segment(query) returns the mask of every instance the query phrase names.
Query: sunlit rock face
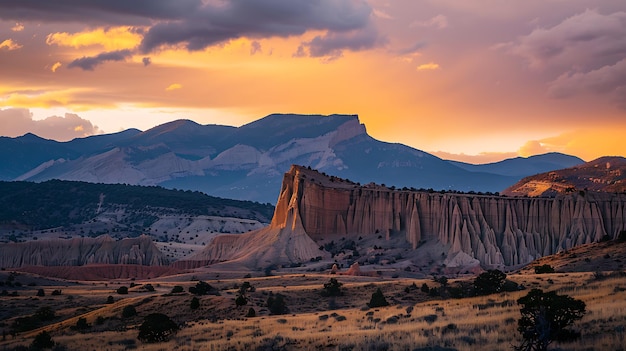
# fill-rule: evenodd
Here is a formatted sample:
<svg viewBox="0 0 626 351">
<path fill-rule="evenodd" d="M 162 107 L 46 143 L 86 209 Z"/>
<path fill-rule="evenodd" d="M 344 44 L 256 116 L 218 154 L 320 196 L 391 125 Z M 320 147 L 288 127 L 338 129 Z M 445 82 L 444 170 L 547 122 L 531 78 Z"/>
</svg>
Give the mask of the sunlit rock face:
<svg viewBox="0 0 626 351">
<path fill-rule="evenodd" d="M 626 195 L 601 193 L 572 194 L 550 198 L 517 198 L 494 196 L 397 190 L 373 184 L 363 186 L 294 165 L 285 175 L 272 223 L 269 228 L 247 234 L 244 240 L 231 236 L 216 239 L 205 251 L 209 259 L 226 260 L 230 257 L 242 257 L 241 250 L 242 243 L 255 243 L 258 252 L 268 253 L 267 247 L 272 247 L 272 252 L 278 250 L 282 255 L 305 260 L 320 254 L 306 237 L 314 241 L 336 239 L 351 235 L 403 235 L 410 249 L 417 249 L 424 241 L 437 241 L 447 248 L 447 265 L 470 265 L 476 261 L 486 268 L 497 267 L 504 268 L 528 263 L 537 258 L 579 245 L 598 241 L 606 235 L 614 237 L 626 227 Z M 289 240 L 297 240 L 307 245 L 287 247 Z M 281 234 L 277 235 L 269 235 L 270 230 Z"/>
<path fill-rule="evenodd" d="M 160 266 L 169 264 L 167 260 L 148 236 L 141 236 L 137 238 L 115 240 L 108 236 L 101 236 L 96 238 L 85 238 L 63 239 L 29 241 L 24 243 L 10 243 L 0 245 L 0 267 L 11 268 L 26 266 L 80 266 L 94 264 L 126 264 L 152 266 Z"/>
</svg>

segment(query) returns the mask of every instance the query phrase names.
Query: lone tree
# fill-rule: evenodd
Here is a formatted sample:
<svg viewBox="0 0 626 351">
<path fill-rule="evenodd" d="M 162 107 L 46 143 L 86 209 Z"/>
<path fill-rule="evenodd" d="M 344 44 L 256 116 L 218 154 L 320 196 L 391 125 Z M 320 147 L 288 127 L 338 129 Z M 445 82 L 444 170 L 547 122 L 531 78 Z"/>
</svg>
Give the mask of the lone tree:
<svg viewBox="0 0 626 351">
<path fill-rule="evenodd" d="M 143 342 L 150 343 L 154 343 L 166 341 L 179 330 L 179 326 L 166 315 L 159 313 L 152 313 L 145 317 L 143 322 L 139 329 L 138 339 Z"/>
<path fill-rule="evenodd" d="M 555 291 L 545 293 L 539 289 L 532 289 L 527 295 L 517 300 L 518 304 L 522 305 L 521 312 L 522 316 L 518 321 L 518 330 L 521 334 L 523 339 L 521 345 L 514 348 L 519 351 L 545 351 L 552 341 L 568 341 L 576 338 L 581 334 L 565 328 L 573 324 L 573 322 L 582 318 L 586 311 L 586 306 L 584 302 L 566 295 L 558 295 Z"/>
<path fill-rule="evenodd" d="M 343 284 L 339 282 L 336 278 L 330 278 L 329 282 L 325 283 L 321 294 L 325 297 L 335 296 L 339 296 L 343 295 L 342 290 L 341 292 L 341 287 Z"/>
<path fill-rule="evenodd" d="M 506 274 L 499 270 L 495 269 L 493 270 L 489 270 L 480 274 L 474 281 L 474 288 L 477 295 L 486 295 L 496 293 L 502 291 L 506 278 Z"/>
<path fill-rule="evenodd" d="M 380 288 L 377 288 L 376 292 L 372 294 L 370 302 L 367 305 L 371 308 L 388 306 L 389 304 L 387 301 Z"/>
</svg>

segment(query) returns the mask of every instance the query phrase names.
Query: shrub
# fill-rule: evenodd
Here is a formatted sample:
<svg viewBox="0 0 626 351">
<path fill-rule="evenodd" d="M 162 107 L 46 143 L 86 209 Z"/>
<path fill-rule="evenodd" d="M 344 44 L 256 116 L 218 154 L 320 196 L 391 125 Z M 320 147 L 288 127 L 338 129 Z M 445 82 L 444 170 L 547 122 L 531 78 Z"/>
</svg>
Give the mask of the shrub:
<svg viewBox="0 0 626 351">
<path fill-rule="evenodd" d="M 195 310 L 199 308 L 200 306 L 200 302 L 198 298 L 194 296 L 191 301 L 190 304 L 190 308 L 193 310 Z"/>
<path fill-rule="evenodd" d="M 159 313 L 152 313 L 145 317 L 143 322 L 139 328 L 138 339 L 143 342 L 150 343 L 154 343 L 166 341 L 179 330 L 179 326 L 166 315 Z"/>
<path fill-rule="evenodd" d="M 288 313 L 289 311 L 286 305 L 284 295 L 279 293 L 275 295 L 270 295 L 267 300 L 267 306 L 269 310 L 271 315 L 280 315 Z"/>
<path fill-rule="evenodd" d="M 537 274 L 554 273 L 555 271 L 553 267 L 548 264 L 543 264 L 545 265 L 537 266 L 535 268 L 535 273 Z"/>
<path fill-rule="evenodd" d="M 333 296 L 340 296 L 343 294 L 341 290 L 342 283 L 338 282 L 339 281 L 335 278 L 330 278 L 329 282 L 325 283 L 321 294 L 326 297 Z"/>
<path fill-rule="evenodd" d="M 506 278 L 506 274 L 499 270 L 495 269 L 493 270 L 489 270 L 480 274 L 474 281 L 474 288 L 477 295 L 486 295 L 496 293 L 502 291 Z"/>
<path fill-rule="evenodd" d="M 92 326 L 88 324 L 86 318 L 82 317 L 80 317 L 77 321 L 75 325 L 75 326 L 72 327 L 72 329 L 82 331 L 87 329 L 91 327 Z"/>
<path fill-rule="evenodd" d="M 621 230 L 623 231 L 620 231 L 617 237 L 617 241 L 621 243 L 626 242 L 626 230 Z"/>
<path fill-rule="evenodd" d="M 50 334 L 47 331 L 43 331 L 38 334 L 35 337 L 31 345 L 32 350 L 33 349 L 46 349 L 51 348 L 55 346 L 55 344 Z"/>
<path fill-rule="evenodd" d="M 62 294 L 62 290 L 56 289 L 57 290 L 53 290 L 51 294 L 53 296 L 57 296 Z"/>
<path fill-rule="evenodd" d="M 54 309 L 53 311 L 51 307 L 46 306 L 42 307 L 41 307 L 35 312 L 34 317 L 41 321 L 49 321 L 55 318 L 55 314 Z"/>
<path fill-rule="evenodd" d="M 134 316 L 137 315 L 137 312 L 135 307 L 131 305 L 128 305 L 124 307 L 122 311 L 122 317 L 125 318 L 129 318 Z"/>
<path fill-rule="evenodd" d="M 241 294 L 239 295 L 238 295 L 235 301 L 235 303 L 238 309 L 241 306 L 245 306 L 248 302 L 248 300 L 245 295 Z"/>
<path fill-rule="evenodd" d="M 36 296 L 41 297 L 45 296 L 45 292 L 44 289 L 38 289 L 37 294 L 36 292 Z"/>
<path fill-rule="evenodd" d="M 111 297 L 110 294 L 107 298 L 106 303 L 108 304 L 112 304 L 114 303 L 114 299 L 112 295 Z"/>
<path fill-rule="evenodd" d="M 373 293 L 369 302 L 368 305 L 371 308 L 387 306 L 390 304 L 387 301 L 380 288 L 377 288 L 376 292 Z"/>
<path fill-rule="evenodd" d="M 123 286 L 119 287 L 116 291 L 117 293 L 121 295 L 128 294 L 128 288 L 126 286 Z"/>
<path fill-rule="evenodd" d="M 527 351 L 533 350 L 542 351 L 547 350 L 548 345 L 554 340 L 565 341 L 573 339 L 580 334 L 567 329 L 575 321 L 582 318 L 586 311 L 586 306 L 584 302 L 580 300 L 572 298 L 566 295 L 558 295 L 555 291 L 545 293 L 539 289 L 532 289 L 528 294 L 517 301 L 522 306 L 521 311 L 522 316 L 518 321 L 518 330 L 521 334 L 523 339 L 522 344 L 515 349 Z"/>
<path fill-rule="evenodd" d="M 430 289 L 428 285 L 425 283 L 423 283 L 420 289 L 423 292 L 428 294 Z"/>
<path fill-rule="evenodd" d="M 195 295 L 219 295 L 219 294 L 218 290 L 213 287 L 209 284 L 203 281 L 199 281 L 196 285 L 195 287 L 191 287 L 189 288 L 189 292 Z"/>
<path fill-rule="evenodd" d="M 144 289 L 149 292 L 154 292 L 155 290 L 154 286 L 153 285 L 148 283 L 144 285 Z"/>
<path fill-rule="evenodd" d="M 180 293 L 184 292 L 184 288 L 181 286 L 177 285 L 173 287 L 171 293 L 173 294 Z"/>
<path fill-rule="evenodd" d="M 246 317 L 250 318 L 255 317 L 256 317 L 256 310 L 255 312 L 254 308 L 250 307 L 247 312 L 245 316 Z"/>
</svg>

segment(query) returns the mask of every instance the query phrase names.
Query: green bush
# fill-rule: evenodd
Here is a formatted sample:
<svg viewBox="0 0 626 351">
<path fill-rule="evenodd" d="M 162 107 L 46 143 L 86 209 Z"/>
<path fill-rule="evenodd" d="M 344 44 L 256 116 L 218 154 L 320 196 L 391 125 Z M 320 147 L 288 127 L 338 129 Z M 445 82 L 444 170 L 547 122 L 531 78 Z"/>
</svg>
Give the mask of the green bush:
<svg viewBox="0 0 626 351">
<path fill-rule="evenodd" d="M 255 312 L 254 308 L 250 307 L 247 312 L 246 317 L 250 318 L 255 317 L 256 317 L 256 310 Z"/>
<path fill-rule="evenodd" d="M 553 267 L 548 264 L 543 264 L 545 265 L 537 266 L 534 269 L 536 274 L 542 274 L 551 273 L 555 273 L 555 271 Z"/>
<path fill-rule="evenodd" d="M 502 291 L 506 278 L 506 274 L 499 270 L 495 269 L 493 270 L 489 270 L 480 274 L 474 281 L 474 288 L 477 295 L 486 295 L 496 293 Z"/>
<path fill-rule="evenodd" d="M 36 350 L 37 349 L 49 349 L 55 346 L 55 343 L 52 338 L 50 334 L 46 331 L 43 331 L 38 334 L 35 337 L 31 345 L 31 348 Z"/>
<path fill-rule="evenodd" d="M 371 308 L 388 306 L 389 304 L 386 299 L 380 288 L 376 288 L 378 289 L 372 294 L 369 304 L 367 305 Z"/>
<path fill-rule="evenodd" d="M 138 340 L 147 343 L 154 343 L 166 341 L 179 330 L 179 326 L 166 315 L 159 313 L 152 313 L 145 317 L 143 322 L 139 328 Z"/>
<path fill-rule="evenodd" d="M 342 290 L 341 292 L 341 287 L 343 284 L 339 282 L 336 278 L 330 278 L 329 282 L 325 283 L 321 294 L 326 297 L 335 296 L 339 296 L 343 295 Z"/>
<path fill-rule="evenodd" d="M 244 306 L 248 303 L 248 300 L 245 295 L 241 294 L 239 295 L 238 295 L 235 301 L 235 303 L 237 307 Z"/>
<path fill-rule="evenodd" d="M 184 288 L 181 286 L 177 285 L 173 287 L 171 293 L 173 294 L 180 293 L 184 292 Z"/>
<path fill-rule="evenodd" d="M 279 294 L 269 296 L 266 303 L 271 315 L 280 315 L 288 313 L 289 311 L 286 305 L 284 295 L 277 293 Z"/>
<path fill-rule="evenodd" d="M 518 304 L 522 306 L 520 311 L 522 316 L 518 321 L 518 330 L 522 336 L 523 340 L 521 344 L 515 348 L 521 351 L 545 351 L 550 343 L 555 340 L 562 341 L 568 341 L 573 339 L 580 334 L 567 329 L 575 321 L 581 319 L 586 312 L 586 306 L 584 302 L 565 295 L 558 295 L 555 291 L 545 293 L 539 289 L 532 289 L 527 295 L 517 300 Z"/>
<path fill-rule="evenodd" d="M 219 295 L 219 291 L 209 284 L 203 281 L 199 281 L 194 287 L 189 287 L 189 292 L 195 295 Z"/>
<path fill-rule="evenodd" d="M 124 286 L 122 286 L 118 288 L 116 292 L 119 294 L 124 295 L 124 294 L 128 294 L 128 287 Z"/>
<path fill-rule="evenodd" d="M 129 318 L 134 316 L 137 315 L 137 312 L 135 307 L 131 305 L 128 305 L 124 307 L 122 311 L 122 317 L 125 318 Z"/>
<path fill-rule="evenodd" d="M 190 308 L 193 310 L 195 310 L 199 308 L 200 306 L 200 302 L 198 298 L 194 296 L 191 301 L 190 304 Z"/>
</svg>

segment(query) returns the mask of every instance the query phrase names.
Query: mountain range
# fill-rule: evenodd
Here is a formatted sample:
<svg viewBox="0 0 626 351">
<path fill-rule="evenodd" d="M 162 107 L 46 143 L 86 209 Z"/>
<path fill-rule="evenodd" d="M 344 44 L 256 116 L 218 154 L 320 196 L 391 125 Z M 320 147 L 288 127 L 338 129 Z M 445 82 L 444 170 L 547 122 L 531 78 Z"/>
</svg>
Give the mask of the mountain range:
<svg viewBox="0 0 626 351">
<path fill-rule="evenodd" d="M 0 137 L 0 180 L 22 180 L 38 182 L 53 179 L 80 181 L 96 183 L 119 183 L 135 185 L 158 185 L 168 188 L 201 191 L 214 196 L 271 203 L 276 203 L 283 174 L 294 164 L 309 166 L 322 172 L 359 182 L 375 182 L 397 187 L 486 192 L 500 192 L 525 176 L 570 167 L 584 162 L 580 158 L 556 153 L 505 160 L 497 163 L 476 165 L 444 160 L 425 152 L 401 144 L 383 142 L 370 137 L 356 115 L 308 115 L 274 114 L 240 127 L 216 125 L 202 125 L 186 120 L 179 120 L 164 124 L 145 131 L 130 129 L 118 133 L 99 135 L 62 142 L 43 139 L 30 133 L 16 138 Z"/>
</svg>

